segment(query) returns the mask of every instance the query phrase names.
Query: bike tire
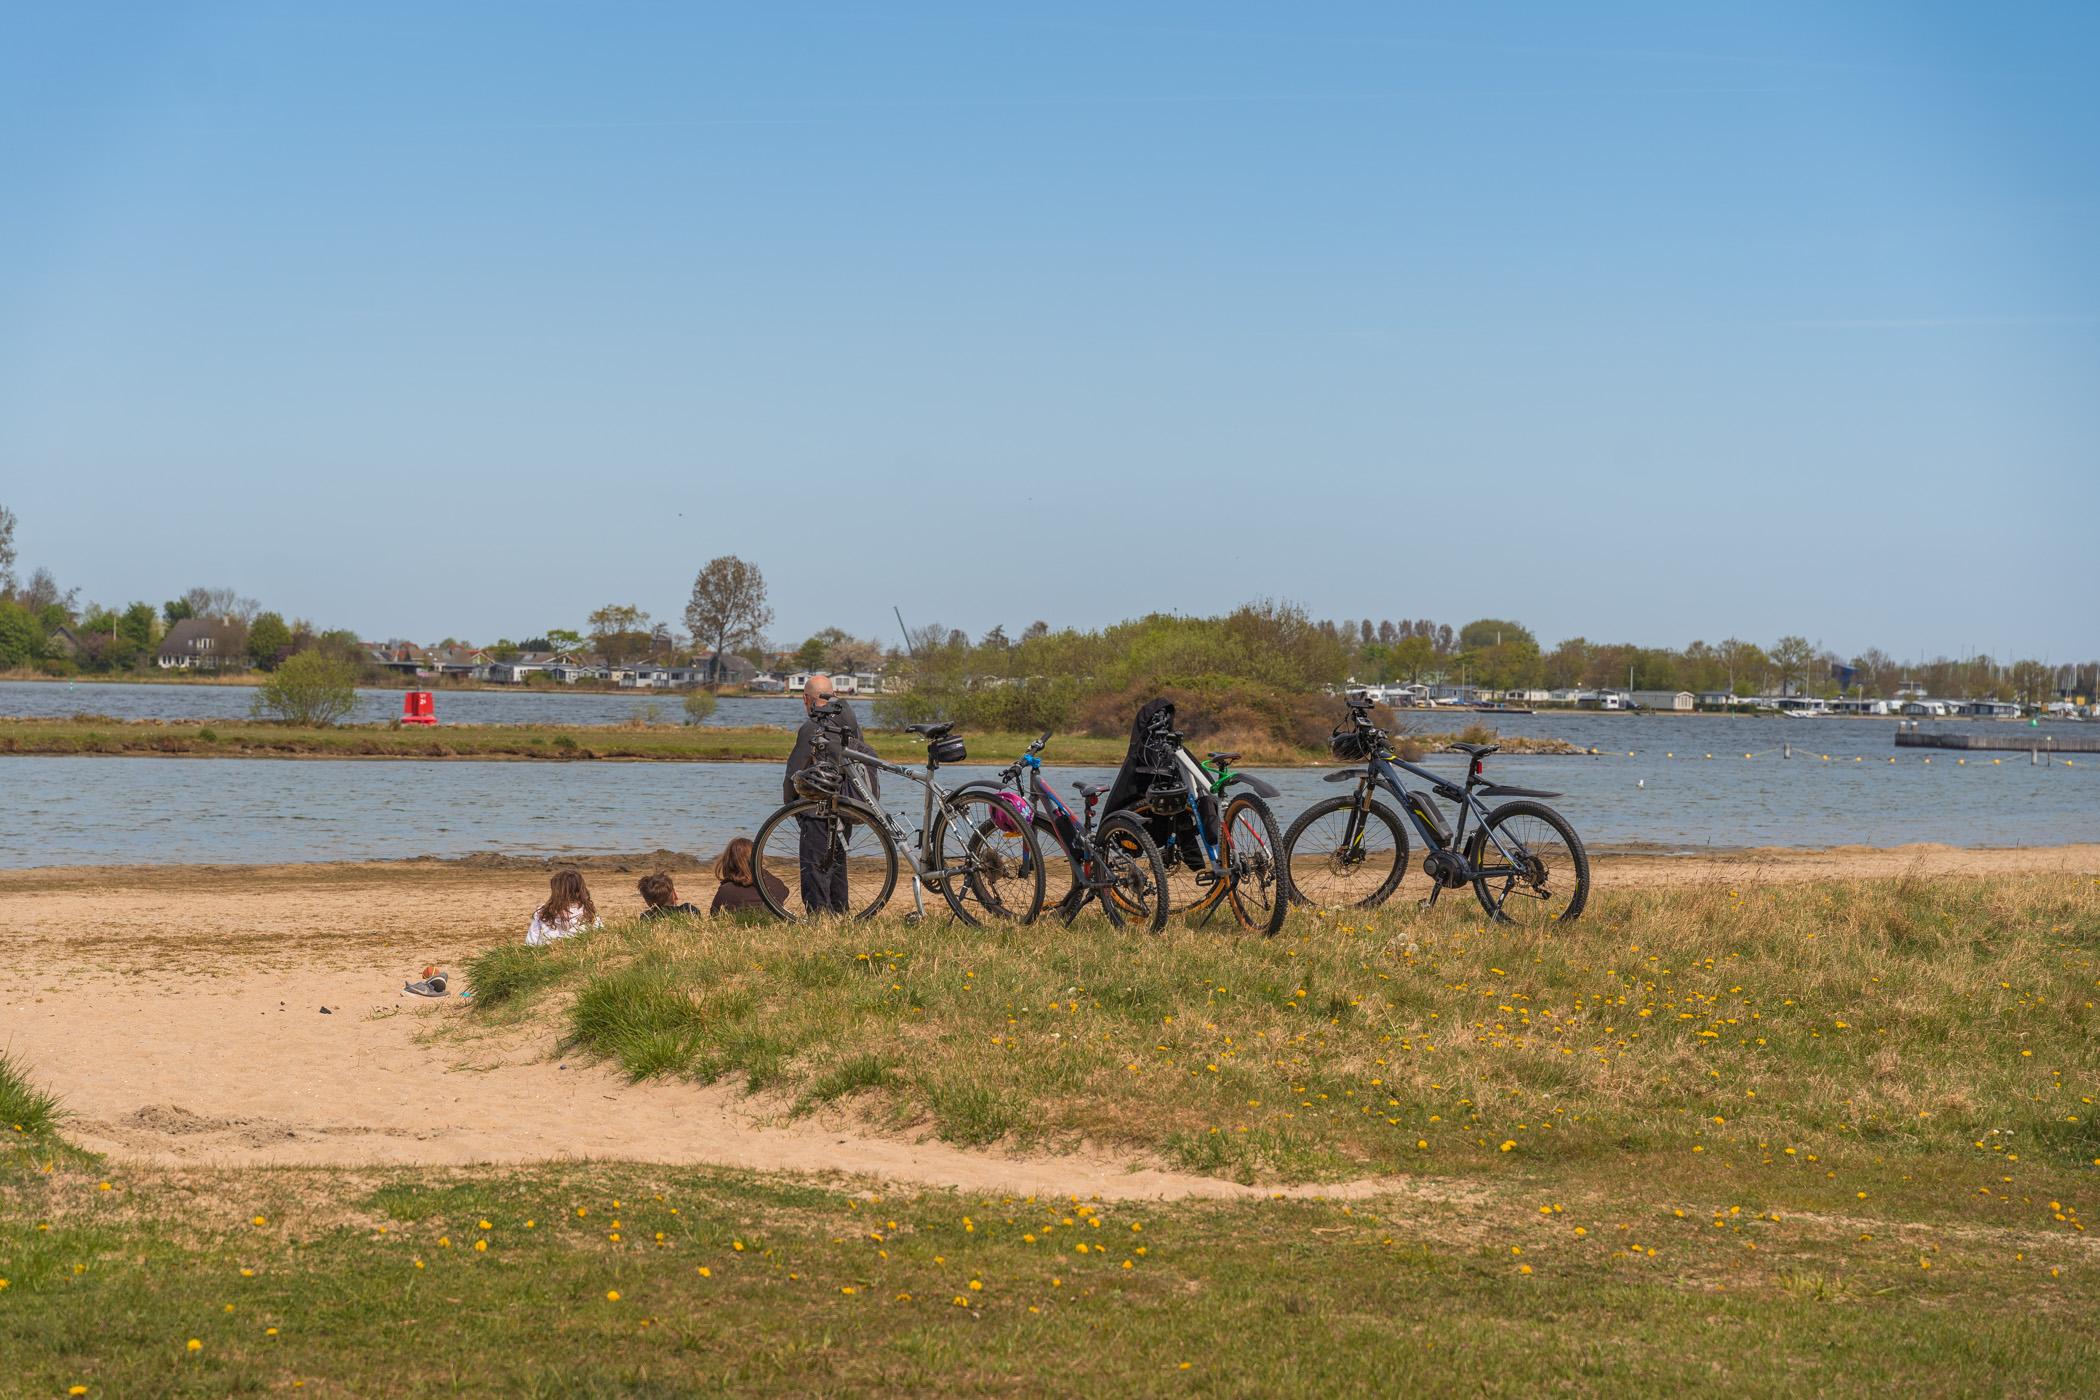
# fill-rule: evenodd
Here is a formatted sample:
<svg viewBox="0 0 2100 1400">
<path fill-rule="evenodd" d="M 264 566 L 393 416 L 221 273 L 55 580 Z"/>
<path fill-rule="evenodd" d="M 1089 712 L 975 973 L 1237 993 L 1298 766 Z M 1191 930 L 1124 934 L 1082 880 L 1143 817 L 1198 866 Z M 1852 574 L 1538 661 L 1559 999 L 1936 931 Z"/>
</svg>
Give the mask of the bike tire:
<svg viewBox="0 0 2100 1400">
<path fill-rule="evenodd" d="M 816 917 L 841 917 L 829 912 L 813 914 L 804 907 L 801 894 L 799 855 L 790 857 L 785 852 L 799 849 L 799 817 L 828 817 L 832 811 L 830 803 L 801 799 L 781 807 L 762 824 L 754 840 L 754 863 L 760 897 L 770 912 L 786 922 L 804 922 Z M 845 851 L 848 868 L 848 917 L 857 921 L 872 918 L 884 908 L 895 889 L 899 865 L 898 854 L 890 833 L 875 813 L 858 804 L 840 801 L 837 813 L 851 822 L 850 841 L 865 839 L 871 849 Z M 854 890 L 852 882 L 854 862 L 861 863 L 862 889 Z M 782 839 L 783 834 L 797 841 L 791 848 Z M 772 885 L 776 880 L 784 892 L 777 895 Z"/>
<path fill-rule="evenodd" d="M 1045 880 L 1043 910 L 1058 917 L 1061 923 L 1069 925 L 1076 916 L 1084 893 L 1081 883 L 1080 862 L 1066 843 L 1055 822 L 1039 815 L 1034 818 L 1037 843 L 1044 864 Z"/>
<path fill-rule="evenodd" d="M 1251 793 L 1238 793 L 1226 802 L 1224 814 L 1225 838 L 1221 852 L 1228 866 L 1227 892 L 1236 918 L 1245 929 L 1271 937 L 1280 930 L 1289 909 L 1286 877 L 1282 863 L 1283 840 L 1275 818 L 1264 799 Z"/>
<path fill-rule="evenodd" d="M 1404 879 L 1410 847 L 1405 820 L 1384 803 L 1373 799 L 1358 835 L 1355 853 L 1345 852 L 1347 815 L 1358 807 L 1358 798 L 1346 796 L 1323 800 L 1299 815 L 1283 837 L 1283 863 L 1293 904 L 1323 908 L 1373 909 L 1389 900 Z M 1390 837 L 1390 851 L 1373 846 L 1371 855 L 1362 853 L 1379 829 Z M 1349 868 L 1361 872 L 1362 880 L 1344 889 L 1340 875 Z"/>
<path fill-rule="evenodd" d="M 948 795 L 948 806 L 955 809 L 962 820 L 952 823 L 947 810 L 937 811 L 928 844 L 942 871 L 951 868 L 951 842 L 955 847 L 952 861 L 968 865 L 968 872 L 961 880 L 951 877 L 940 881 L 940 890 L 958 921 L 974 926 L 983 922 L 965 901 L 974 895 L 980 912 L 992 921 L 1026 925 L 1033 922 L 1043 909 L 1045 882 L 1043 859 L 1033 821 L 1002 829 L 993 817 L 1011 811 L 996 793 L 976 788 Z"/>
<path fill-rule="evenodd" d="M 1119 927 L 1126 921 L 1142 925 L 1152 934 L 1163 931 L 1168 917 L 1168 880 L 1164 857 L 1141 821 L 1120 811 L 1102 820 L 1092 839 L 1099 858 L 1107 864 L 1115 884 L 1102 892 L 1100 900 L 1112 924 Z"/>
<path fill-rule="evenodd" d="M 1502 862 L 1504 858 L 1487 837 L 1490 830 L 1501 832 L 1510 844 L 1522 844 L 1535 868 L 1528 873 L 1475 877 L 1475 894 L 1491 921 L 1534 927 L 1573 921 L 1581 916 L 1589 889 L 1589 865 L 1586 849 L 1570 823 L 1556 810 L 1539 801 L 1517 800 L 1499 806 L 1488 813 L 1481 828 L 1467 839 L 1466 859 L 1476 866 L 1488 861 Z M 1553 893 L 1554 880 L 1564 873 L 1572 878 L 1572 891 L 1564 896 Z"/>
</svg>

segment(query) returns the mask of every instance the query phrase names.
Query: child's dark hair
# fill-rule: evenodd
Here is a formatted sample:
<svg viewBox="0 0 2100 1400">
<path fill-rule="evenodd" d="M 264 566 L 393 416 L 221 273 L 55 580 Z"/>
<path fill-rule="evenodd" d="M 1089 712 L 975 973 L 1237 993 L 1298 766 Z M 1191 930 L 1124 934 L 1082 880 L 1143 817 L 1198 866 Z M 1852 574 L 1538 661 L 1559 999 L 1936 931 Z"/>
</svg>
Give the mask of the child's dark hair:
<svg viewBox="0 0 2100 1400">
<path fill-rule="evenodd" d="M 668 873 L 659 871 L 643 877 L 638 883 L 638 889 L 646 903 L 653 908 L 669 907 L 675 903 L 677 898 L 673 880 Z"/>
</svg>

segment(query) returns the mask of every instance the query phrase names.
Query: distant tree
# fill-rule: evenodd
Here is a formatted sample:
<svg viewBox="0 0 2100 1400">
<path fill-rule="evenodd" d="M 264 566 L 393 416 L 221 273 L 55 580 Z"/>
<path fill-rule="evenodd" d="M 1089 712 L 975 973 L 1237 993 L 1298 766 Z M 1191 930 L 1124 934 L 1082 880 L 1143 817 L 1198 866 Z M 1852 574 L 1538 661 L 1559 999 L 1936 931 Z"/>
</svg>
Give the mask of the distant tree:
<svg viewBox="0 0 2100 1400">
<path fill-rule="evenodd" d="M 945 640 L 945 646 L 952 650 L 967 650 L 969 643 L 967 634 L 959 628 L 949 630 Z"/>
<path fill-rule="evenodd" d="M 580 650 L 585 640 L 584 634 L 571 629 L 557 628 L 549 630 L 541 637 L 527 640 L 523 645 L 528 650 Z"/>
<path fill-rule="evenodd" d="M 1485 618 L 1467 624 L 1459 631 L 1458 644 L 1461 649 L 1471 652 L 1514 642 L 1528 642 L 1536 649 L 1536 639 L 1530 630 L 1515 622 L 1499 619 Z"/>
<path fill-rule="evenodd" d="M 252 664 L 267 671 L 275 669 L 280 654 L 292 644 L 292 631 L 279 613 L 267 611 L 258 614 L 249 626 L 247 641 L 247 654 Z"/>
<path fill-rule="evenodd" d="M 1390 653 L 1394 672 L 1412 683 L 1420 682 L 1433 666 L 1436 658 L 1433 641 L 1427 635 L 1415 634 L 1402 639 L 1393 646 Z"/>
<path fill-rule="evenodd" d="M 261 609 L 256 599 L 240 596 L 236 590 L 229 588 L 209 588 L 200 586 L 190 589 L 184 596 L 184 601 L 190 606 L 188 616 L 234 622 L 246 626 Z"/>
<path fill-rule="evenodd" d="M 1725 671 L 1729 692 L 1739 695 L 1747 693 L 1743 688 L 1749 681 L 1752 673 L 1764 665 L 1763 652 L 1753 644 L 1734 637 L 1727 637 L 1715 649 L 1715 656 Z"/>
<path fill-rule="evenodd" d="M 170 600 L 164 603 L 162 613 L 167 626 L 171 627 L 177 622 L 191 618 L 196 615 L 187 597 Z"/>
<path fill-rule="evenodd" d="M 48 626 L 55 627 L 70 622 L 76 613 L 79 589 L 61 590 L 49 569 L 40 566 L 33 573 L 27 586 L 20 591 L 18 599 L 22 604 L 45 619 Z"/>
<path fill-rule="evenodd" d="M 1456 639 L 1453 630 L 1449 624 L 1444 624 L 1436 629 L 1436 648 L 1437 654 L 1442 655 L 1448 654 L 1453 651 Z"/>
<path fill-rule="evenodd" d="M 593 611 L 588 618 L 592 646 L 609 664 L 618 665 L 635 656 L 645 654 L 652 648 L 648 614 L 633 605 L 608 605 Z"/>
<path fill-rule="evenodd" d="M 156 619 L 158 615 L 150 603 L 136 601 L 127 607 L 118 622 L 120 632 L 139 650 L 150 647 L 154 640 Z"/>
<path fill-rule="evenodd" d="M 1815 649 L 1804 637 L 1789 635 L 1779 639 L 1769 652 L 1769 660 L 1779 674 L 1783 692 L 1789 685 L 1798 686 L 1805 683 L 1816 657 Z"/>
<path fill-rule="evenodd" d="M 1370 646 L 1377 640 L 1377 634 L 1373 621 L 1368 618 L 1360 619 L 1357 641 L 1360 646 Z"/>
<path fill-rule="evenodd" d="M 1399 640 L 1399 632 L 1394 622 L 1389 619 L 1380 622 L 1378 628 L 1378 640 L 1380 644 L 1390 646 Z"/>
<path fill-rule="evenodd" d="M 1025 643 L 1037 641 L 1047 636 L 1050 630 L 1046 621 L 1039 619 L 1030 623 L 1024 630 L 1021 636 L 1021 641 Z"/>
<path fill-rule="evenodd" d="M 696 725 L 702 723 L 715 712 L 717 705 L 716 697 L 710 690 L 696 689 L 686 695 L 683 702 L 683 708 L 687 723 Z"/>
<path fill-rule="evenodd" d="M 0 667 L 17 667 L 27 665 L 42 657 L 48 632 L 28 610 L 11 599 L 0 597 Z"/>
<path fill-rule="evenodd" d="M 821 635 L 807 638 L 795 652 L 795 659 L 798 666 L 805 670 L 814 670 L 823 667 L 827 644 Z"/>
<path fill-rule="evenodd" d="M 18 558 L 15 537 L 17 518 L 11 509 L 0 505 L 0 596 L 12 596 L 17 583 L 15 571 Z"/>
<path fill-rule="evenodd" d="M 734 647 L 758 640 L 773 619 L 761 570 L 732 555 L 715 558 L 698 572 L 684 616 L 696 646 L 706 641 L 712 654 L 709 665 L 711 682 L 719 682 L 722 655 Z"/>
<path fill-rule="evenodd" d="M 1002 625 L 995 624 L 982 638 L 979 644 L 982 648 L 1003 651 L 1011 645 Z"/>
<path fill-rule="evenodd" d="M 263 684 L 251 705 L 257 717 L 269 716 L 297 725 L 330 727 L 349 715 L 356 704 L 355 687 L 359 672 L 352 662 L 327 655 L 318 649 L 302 652 L 286 660 Z"/>
</svg>

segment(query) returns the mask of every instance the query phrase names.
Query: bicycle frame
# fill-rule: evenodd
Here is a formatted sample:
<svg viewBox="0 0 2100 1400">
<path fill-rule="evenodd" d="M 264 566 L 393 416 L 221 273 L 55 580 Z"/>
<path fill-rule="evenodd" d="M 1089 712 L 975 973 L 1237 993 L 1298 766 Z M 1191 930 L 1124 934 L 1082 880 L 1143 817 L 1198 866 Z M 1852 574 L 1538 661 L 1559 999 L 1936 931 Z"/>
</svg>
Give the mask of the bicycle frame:
<svg viewBox="0 0 2100 1400">
<path fill-rule="evenodd" d="M 1465 880 L 1506 872 L 1494 867 L 1476 867 L 1464 854 L 1464 840 L 1469 814 L 1514 871 L 1522 869 L 1521 858 L 1505 844 L 1499 832 L 1487 824 L 1488 810 L 1472 790 L 1482 779 L 1480 759 L 1473 760 L 1463 787 L 1455 786 L 1439 776 L 1405 760 L 1374 752 L 1359 777 L 1359 814 L 1368 801 L 1369 790 L 1379 786 L 1389 791 L 1421 838 L 1425 849 L 1446 851 L 1458 856 L 1464 865 Z M 1403 770 L 1429 784 L 1429 793 L 1455 804 L 1460 811 L 1448 838 L 1430 825 L 1416 810 L 1413 791 L 1406 787 L 1400 775 Z M 1352 843 L 1361 839 L 1362 827 L 1358 825 L 1351 837 Z"/>
<path fill-rule="evenodd" d="M 929 773 L 890 763 L 856 750 L 841 750 L 842 761 L 847 765 L 855 802 L 882 818 L 897 848 L 912 869 L 915 882 L 940 887 L 953 878 L 967 874 L 966 870 L 947 871 L 933 866 L 934 855 L 928 843 L 933 829 L 936 806 L 953 825 L 964 825 L 962 817 L 948 802 L 949 794 L 932 779 Z M 866 767 L 897 776 L 923 788 L 922 823 L 916 841 L 910 838 L 904 825 L 880 799 L 871 795 L 858 770 Z"/>
</svg>

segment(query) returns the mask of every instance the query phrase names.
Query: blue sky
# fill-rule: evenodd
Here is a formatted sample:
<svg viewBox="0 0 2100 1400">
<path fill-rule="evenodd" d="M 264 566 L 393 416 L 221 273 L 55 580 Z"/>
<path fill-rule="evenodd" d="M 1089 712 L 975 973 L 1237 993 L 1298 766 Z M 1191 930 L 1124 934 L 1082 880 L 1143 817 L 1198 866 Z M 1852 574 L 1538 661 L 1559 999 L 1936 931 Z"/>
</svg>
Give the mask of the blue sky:
<svg viewBox="0 0 2100 1400">
<path fill-rule="evenodd" d="M 1335 617 L 1519 617 L 1543 635 L 1669 643 L 1801 632 L 1839 650 L 2092 655 L 2100 481 L 2100 9 L 2087 5 L 915 5 L 81 3 L 0 10 L 0 501 L 18 511 L 23 558 L 109 602 L 229 584 L 287 612 L 377 635 L 525 636 L 616 600 L 675 617 L 700 563 L 733 551 L 766 570 L 785 643 L 827 623 L 888 638 L 892 603 L 914 624 L 1100 623 L 1158 608 L 1205 612 L 1271 594 Z"/>
</svg>

